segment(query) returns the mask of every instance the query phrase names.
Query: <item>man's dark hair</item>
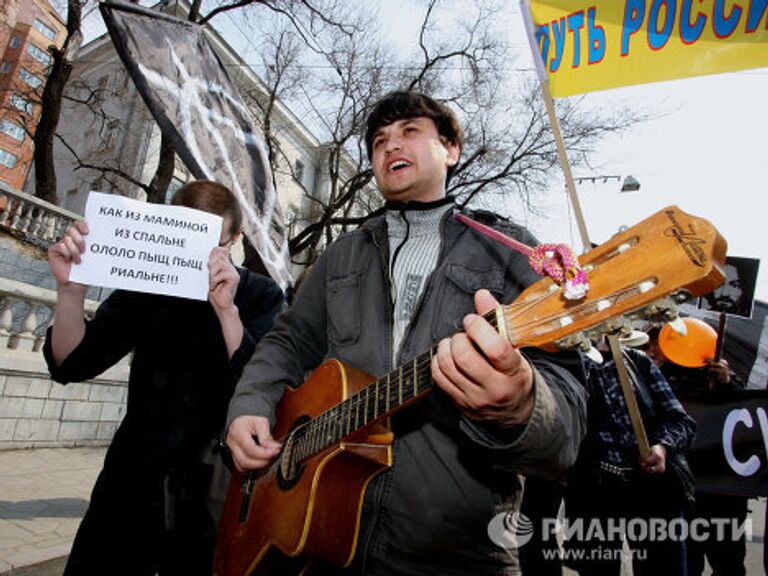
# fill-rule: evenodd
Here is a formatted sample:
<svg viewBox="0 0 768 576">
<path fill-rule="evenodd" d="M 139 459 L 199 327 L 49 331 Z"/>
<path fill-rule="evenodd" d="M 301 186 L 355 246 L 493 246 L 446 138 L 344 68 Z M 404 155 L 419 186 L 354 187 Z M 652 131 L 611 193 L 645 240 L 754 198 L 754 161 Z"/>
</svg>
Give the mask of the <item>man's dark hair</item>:
<svg viewBox="0 0 768 576">
<path fill-rule="evenodd" d="M 449 143 L 458 145 L 461 150 L 463 146 L 463 133 L 455 114 L 445 105 L 423 94 L 413 91 L 397 91 L 389 94 L 378 102 L 368 117 L 365 138 L 366 150 L 370 161 L 372 154 L 372 145 L 374 135 L 378 129 L 399 120 L 420 117 L 430 118 L 435 124 L 439 135 Z M 455 167 L 449 167 L 448 174 L 449 178 Z"/>
<path fill-rule="evenodd" d="M 229 214 L 231 222 L 231 229 L 227 232 L 231 235 L 238 231 L 242 225 L 242 212 L 236 197 L 229 188 L 216 182 L 207 180 L 195 180 L 184 185 L 175 192 L 171 200 L 171 204 L 197 209 L 224 217 Z"/>
</svg>

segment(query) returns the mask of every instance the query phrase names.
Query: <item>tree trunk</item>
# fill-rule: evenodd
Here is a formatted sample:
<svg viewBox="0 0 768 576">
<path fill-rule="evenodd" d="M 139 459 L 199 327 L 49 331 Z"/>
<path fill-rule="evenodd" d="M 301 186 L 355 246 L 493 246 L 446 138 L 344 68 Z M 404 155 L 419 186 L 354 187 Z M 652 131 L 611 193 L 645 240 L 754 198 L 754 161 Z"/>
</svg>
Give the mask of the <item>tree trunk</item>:
<svg viewBox="0 0 768 576">
<path fill-rule="evenodd" d="M 34 146 L 35 184 L 35 195 L 40 198 L 53 204 L 57 204 L 57 182 L 53 156 L 54 140 L 61 113 L 63 92 L 72 71 L 71 59 L 79 48 L 80 40 L 81 6 L 79 0 L 68 0 L 67 36 L 61 49 L 51 47 L 52 64 L 41 97 L 41 112 L 33 139 Z"/>
<path fill-rule="evenodd" d="M 150 184 L 147 196 L 147 202 L 161 204 L 165 203 L 165 195 L 174 173 L 175 165 L 175 155 L 174 148 L 170 139 L 164 133 L 161 137 L 160 154 L 158 166 Z"/>
<path fill-rule="evenodd" d="M 44 88 L 41 100 L 42 110 L 34 135 L 35 195 L 41 199 L 54 204 L 57 204 L 57 181 L 53 156 L 54 140 L 61 112 L 63 91 L 72 69 L 72 65 L 64 60 L 63 52 L 54 49 L 51 70 Z"/>
</svg>

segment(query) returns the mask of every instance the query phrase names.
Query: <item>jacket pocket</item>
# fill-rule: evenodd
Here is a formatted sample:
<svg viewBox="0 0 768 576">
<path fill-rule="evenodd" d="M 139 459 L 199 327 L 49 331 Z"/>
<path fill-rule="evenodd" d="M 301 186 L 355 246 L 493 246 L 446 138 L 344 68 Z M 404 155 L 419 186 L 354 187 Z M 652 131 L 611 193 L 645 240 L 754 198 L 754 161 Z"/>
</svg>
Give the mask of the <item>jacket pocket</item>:
<svg viewBox="0 0 768 576">
<path fill-rule="evenodd" d="M 506 292 L 506 280 L 504 270 L 498 266 L 479 270 L 461 264 L 451 263 L 445 270 L 445 281 L 441 287 L 439 295 L 439 301 L 436 309 L 439 313 L 434 314 L 433 329 L 433 339 L 439 339 L 462 330 L 462 317 L 468 313 L 474 312 L 474 295 L 477 290 L 484 288 L 489 290 L 500 301 Z"/>
<path fill-rule="evenodd" d="M 496 267 L 479 271 L 463 265 L 454 263 L 449 266 L 446 271 L 447 279 L 456 287 L 465 293 L 469 293 L 473 296 L 476 291 L 483 288 L 487 289 L 498 299 L 504 297 L 505 281 L 504 269 Z"/>
<path fill-rule="evenodd" d="M 330 280 L 328 290 L 328 303 L 327 307 L 328 313 L 329 338 L 332 344 L 345 345 L 353 343 L 358 340 L 360 332 L 360 292 L 359 288 L 360 278 L 356 273 L 347 277 Z"/>
</svg>

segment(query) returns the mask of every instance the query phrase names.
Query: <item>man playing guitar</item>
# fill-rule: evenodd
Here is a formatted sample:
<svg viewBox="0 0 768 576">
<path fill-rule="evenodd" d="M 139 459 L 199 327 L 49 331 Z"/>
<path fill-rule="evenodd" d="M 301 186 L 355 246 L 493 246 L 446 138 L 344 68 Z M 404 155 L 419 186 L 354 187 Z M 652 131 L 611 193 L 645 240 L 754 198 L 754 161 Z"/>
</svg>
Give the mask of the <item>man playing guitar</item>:
<svg viewBox="0 0 768 576">
<path fill-rule="evenodd" d="M 265 470 L 287 447 L 273 438 L 275 410 L 287 386 L 295 389 L 324 359 L 335 358 L 377 377 L 399 367 L 407 386 L 416 390 L 420 362 L 437 388 L 418 402 L 406 403 L 396 411 L 390 408 L 402 399 L 403 387 L 363 405 L 363 399 L 343 413 L 348 430 L 361 420 L 381 423 L 383 414 L 394 436 L 384 467 L 364 481 L 358 509 L 360 522 L 349 525 L 355 545 L 344 569 L 316 565 L 317 573 L 397 575 L 428 574 L 454 575 L 509 574 L 517 569 L 516 553 L 493 542 L 488 533 L 492 519 L 518 509 L 522 474 L 551 478 L 560 476 L 574 461 L 585 430 L 585 398 L 581 361 L 576 353 L 549 353 L 533 348 L 520 351 L 484 315 L 502 302 L 509 302 L 538 279 L 524 256 L 489 239 L 453 219 L 454 200 L 446 194 L 446 182 L 460 160 L 463 136 L 455 116 L 445 105 L 417 92 L 396 92 L 380 101 L 369 116 L 366 144 L 376 181 L 386 203 L 386 214 L 368 220 L 361 228 L 338 239 L 325 250 L 298 291 L 294 305 L 277 319 L 273 331 L 263 339 L 243 374 L 229 408 L 227 443 L 239 471 Z M 530 246 L 537 243 L 527 230 L 489 213 L 475 213 L 473 217 Z M 327 489 L 340 497 L 356 498 L 341 481 Z M 252 502 L 255 525 L 266 502 Z M 382 406 L 386 409 L 370 417 L 369 406 Z M 373 446 L 371 439 L 357 446 Z"/>
</svg>

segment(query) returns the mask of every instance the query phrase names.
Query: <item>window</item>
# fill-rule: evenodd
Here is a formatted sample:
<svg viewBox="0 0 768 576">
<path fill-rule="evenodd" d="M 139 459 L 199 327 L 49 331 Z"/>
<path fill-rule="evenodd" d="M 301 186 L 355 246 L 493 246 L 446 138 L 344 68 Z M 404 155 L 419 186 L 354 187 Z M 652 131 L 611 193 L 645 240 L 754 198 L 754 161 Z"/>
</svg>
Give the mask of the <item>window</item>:
<svg viewBox="0 0 768 576">
<path fill-rule="evenodd" d="M 12 168 L 16 165 L 17 158 L 15 155 L 1 148 L 0 149 L 0 164 L 8 168 Z"/>
<path fill-rule="evenodd" d="M 10 70 L 11 66 L 9 62 L 5 61 L 0 64 L 0 73 L 6 73 Z"/>
<path fill-rule="evenodd" d="M 17 48 L 21 43 L 21 39 L 19 36 L 13 35 L 15 36 L 12 36 L 10 41 L 9 44 L 9 48 Z"/>
<path fill-rule="evenodd" d="M 24 129 L 20 126 L 4 118 L 0 124 L 0 131 L 6 134 L 19 141 L 19 142 L 23 142 L 25 134 Z"/>
<path fill-rule="evenodd" d="M 56 38 L 56 31 L 39 19 L 35 19 L 33 25 L 34 29 L 41 33 L 48 38 L 54 42 Z"/>
<path fill-rule="evenodd" d="M 302 161 L 297 159 L 295 162 L 294 171 L 294 179 L 300 183 L 303 183 L 304 168 L 304 164 Z"/>
<path fill-rule="evenodd" d="M 29 114 L 32 114 L 33 109 L 33 105 L 27 100 L 21 96 L 17 95 L 12 95 L 11 100 L 12 105 L 19 110 L 20 110 Z"/>
<path fill-rule="evenodd" d="M 27 48 L 27 52 L 36 60 L 46 66 L 50 65 L 51 61 L 51 56 L 46 52 L 33 44 L 29 44 Z"/>
<path fill-rule="evenodd" d="M 39 87 L 43 83 L 42 79 L 35 75 L 22 66 L 19 70 L 19 78 L 27 84 L 34 89 Z"/>
</svg>

